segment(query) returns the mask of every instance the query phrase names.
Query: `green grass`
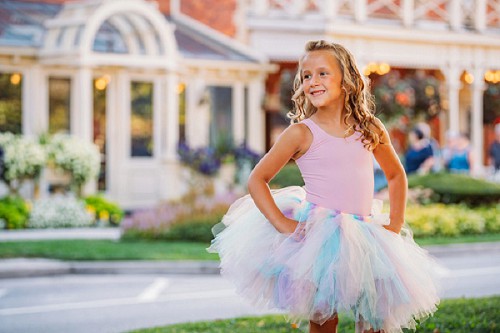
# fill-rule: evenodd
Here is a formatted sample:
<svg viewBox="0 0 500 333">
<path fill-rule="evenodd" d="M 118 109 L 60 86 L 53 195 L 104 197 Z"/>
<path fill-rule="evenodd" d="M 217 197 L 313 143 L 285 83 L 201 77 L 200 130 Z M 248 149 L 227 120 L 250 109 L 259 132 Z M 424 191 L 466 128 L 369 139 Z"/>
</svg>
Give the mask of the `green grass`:
<svg viewBox="0 0 500 333">
<path fill-rule="evenodd" d="M 416 333 L 489 333 L 500 332 L 500 296 L 487 298 L 444 300 L 435 315 L 421 323 L 417 329 Z M 228 332 L 249 333 L 278 333 L 306 331 L 306 322 L 298 329 L 293 329 L 283 316 L 276 315 L 274 316 L 251 317 L 205 322 L 182 324 L 132 331 L 136 333 L 222 333 Z M 341 316 L 337 332 L 354 332 L 354 326 L 353 321 Z"/>
<path fill-rule="evenodd" d="M 61 259 L 62 260 L 218 260 L 218 255 L 207 253 L 205 249 L 210 244 L 204 243 L 174 242 L 119 241 L 103 240 L 49 240 L 47 241 L 30 241 L 0 242 L 0 258 L 29 257 Z"/>
<path fill-rule="evenodd" d="M 30 257 L 35 258 L 48 258 L 64 260 L 177 260 L 219 260 L 217 255 L 206 252 L 207 243 L 184 242 L 174 241 L 122 241 L 100 240 L 45 240 L 43 241 L 18 241 L 0 242 L 0 258 Z M 489 242 L 500 241 L 500 234 L 487 234 L 455 237 L 451 238 L 438 237 L 415 239 L 420 246 L 429 245 L 480 242 Z"/>
<path fill-rule="evenodd" d="M 495 233 L 493 234 L 474 235 L 470 235 L 451 237 L 437 237 L 415 238 L 416 244 L 417 242 L 420 246 L 433 245 L 443 245 L 463 243 L 470 243 L 491 242 L 495 242 L 500 241 L 500 233 Z"/>
</svg>

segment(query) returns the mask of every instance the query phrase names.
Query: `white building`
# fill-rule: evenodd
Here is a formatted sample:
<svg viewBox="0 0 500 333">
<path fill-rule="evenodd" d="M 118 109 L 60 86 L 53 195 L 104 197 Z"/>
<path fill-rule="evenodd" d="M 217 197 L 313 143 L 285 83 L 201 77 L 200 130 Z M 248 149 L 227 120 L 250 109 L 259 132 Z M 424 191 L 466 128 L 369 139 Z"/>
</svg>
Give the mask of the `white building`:
<svg viewBox="0 0 500 333">
<path fill-rule="evenodd" d="M 487 144 L 493 140 L 493 122 L 483 124 L 483 94 L 487 87 L 494 88 L 498 97 L 500 93 L 500 5 L 499 0 L 331 0 L 326 1 L 318 0 L 252 0 L 239 2 L 245 18 L 239 27 L 239 38 L 255 49 L 266 54 L 271 62 L 281 67 L 278 72 L 271 75 L 266 96 L 268 115 L 279 110 L 280 75 L 289 75 L 289 71 L 294 71 L 305 44 L 309 40 L 325 39 L 335 41 L 348 47 L 356 57 L 361 70 L 371 64 L 385 64 L 402 69 L 418 69 L 439 71 L 443 90 L 441 125 L 436 137 L 443 143 L 446 130 L 469 133 L 477 160 L 484 163 Z M 499 120 L 500 110 L 493 110 Z M 482 172 L 481 167 L 476 172 Z"/>
<path fill-rule="evenodd" d="M 181 195 L 184 187 L 183 175 L 177 157 L 178 140 L 186 140 L 191 146 L 205 146 L 215 141 L 222 132 L 236 144 L 246 142 L 250 149 L 264 153 L 264 114 L 261 108 L 266 75 L 271 68 L 266 58 L 247 47 L 174 10 L 168 17 L 159 11 L 157 4 L 143 0 L 105 0 L 72 2 L 62 5 L 43 2 L 5 0 L 0 2 L 0 73 L 3 85 L 16 92 L 3 99 L 19 99 L 19 110 L 0 109 L 0 126 L 10 126 L 12 131 L 34 136 L 48 132 L 67 132 L 99 145 L 102 153 L 102 174 L 98 184 L 89 184 L 87 191 L 101 190 L 109 198 L 128 208 L 141 207 Z M 50 186 L 46 178 L 43 188 L 47 190 Z"/>
</svg>

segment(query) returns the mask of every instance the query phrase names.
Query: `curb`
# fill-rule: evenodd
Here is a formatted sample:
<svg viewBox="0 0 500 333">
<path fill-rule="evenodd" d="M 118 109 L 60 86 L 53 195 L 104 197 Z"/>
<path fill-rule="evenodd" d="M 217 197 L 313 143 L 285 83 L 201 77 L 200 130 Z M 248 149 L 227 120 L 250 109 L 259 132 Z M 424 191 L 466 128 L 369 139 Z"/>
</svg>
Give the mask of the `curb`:
<svg viewBox="0 0 500 333">
<path fill-rule="evenodd" d="M 96 262 L 84 261 L 80 262 L 72 261 L 68 262 L 56 260 L 41 259 L 15 258 L 0 260 L 0 279 L 27 277 L 33 277 L 48 276 L 70 274 L 210 274 L 219 274 L 220 270 L 218 261 L 114 261 L 102 261 Z"/>
<path fill-rule="evenodd" d="M 0 259 L 0 279 L 27 277 L 33 277 L 48 276 L 70 274 L 209 274 L 220 274 L 219 261 L 191 261 L 187 260 L 175 261 L 140 261 L 136 260 L 130 261 L 65 261 L 49 259 L 36 258 L 14 258 L 10 259 Z M 483 243 L 473 243 L 423 246 L 423 248 L 436 258 L 461 255 L 473 255 L 477 253 L 486 252 L 496 253 L 500 252 L 500 242 L 487 242 Z"/>
</svg>

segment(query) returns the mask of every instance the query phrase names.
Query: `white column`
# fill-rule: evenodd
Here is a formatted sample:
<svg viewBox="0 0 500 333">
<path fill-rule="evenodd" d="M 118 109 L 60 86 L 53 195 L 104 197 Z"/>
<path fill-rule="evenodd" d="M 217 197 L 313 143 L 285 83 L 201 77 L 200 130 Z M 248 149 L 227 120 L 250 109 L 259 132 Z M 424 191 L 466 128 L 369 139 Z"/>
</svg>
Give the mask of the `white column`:
<svg viewBox="0 0 500 333">
<path fill-rule="evenodd" d="M 449 122 L 448 129 L 453 132 L 457 133 L 460 131 L 459 122 L 459 91 L 461 87 L 460 77 L 462 71 L 456 65 L 452 65 L 447 68 L 445 72 L 446 82 L 448 90 L 448 101 L 449 105 L 448 109 L 448 118 Z"/>
<path fill-rule="evenodd" d="M 79 68 L 72 81 L 71 90 L 71 96 L 70 125 L 71 134 L 75 135 L 89 142 L 92 142 L 93 128 L 93 101 L 92 78 L 92 71 L 88 68 Z"/>
<path fill-rule="evenodd" d="M 414 0 L 403 0 L 403 8 L 402 6 L 403 13 L 402 18 L 403 16 L 403 23 L 405 27 L 412 27 L 414 22 Z"/>
<path fill-rule="evenodd" d="M 162 155 L 169 160 L 177 160 L 177 148 L 179 137 L 179 102 L 178 89 L 179 79 L 177 74 L 169 73 L 166 78 L 166 99 L 165 103 L 166 107 L 166 128 L 166 144 L 164 147 L 164 151 Z"/>
<path fill-rule="evenodd" d="M 245 107 L 244 88 L 244 84 L 241 82 L 237 82 L 232 86 L 233 91 L 232 108 L 233 109 L 232 124 L 233 130 L 232 128 L 233 141 L 235 145 L 239 145 L 244 142 L 245 128 Z"/>
<path fill-rule="evenodd" d="M 264 94 L 264 79 L 261 77 L 251 80 L 248 89 L 248 105 L 249 114 L 248 117 L 248 133 L 247 144 L 250 149 L 262 154 L 265 152 L 265 116 L 264 111 L 262 108 L 262 102 Z"/>
<path fill-rule="evenodd" d="M 460 5 L 461 0 L 450 0 L 449 4 L 450 8 L 448 10 L 449 14 L 450 26 L 452 30 L 458 30 L 461 28 L 462 24 L 462 18 L 461 3 Z"/>
<path fill-rule="evenodd" d="M 23 134 L 35 136 L 48 131 L 49 118 L 48 107 L 48 88 L 47 79 L 39 65 L 35 65 L 23 73 L 22 102 L 22 130 Z"/>
<path fill-rule="evenodd" d="M 356 22 L 358 23 L 362 23 L 366 21 L 367 17 L 367 0 L 355 0 L 354 13 Z"/>
<path fill-rule="evenodd" d="M 92 72 L 90 68 L 82 67 L 78 69 L 72 81 L 71 88 L 71 93 L 72 99 L 70 113 L 70 130 L 71 134 L 77 136 L 90 143 L 93 143 L 93 105 Z M 94 193 L 97 188 L 97 180 L 86 183 L 84 187 L 84 194 Z"/>
<path fill-rule="evenodd" d="M 474 17 L 474 24 L 476 31 L 481 32 L 485 31 L 486 25 L 486 0 L 475 0 Z"/>
<path fill-rule="evenodd" d="M 186 93 L 186 117 L 185 122 L 186 140 L 189 145 L 193 147 L 203 147 L 208 145 L 209 141 L 210 111 L 210 104 L 209 97 L 207 94 L 204 80 L 200 78 L 189 81 Z"/>
<path fill-rule="evenodd" d="M 471 112 L 472 124 L 471 138 L 473 153 L 475 161 L 474 170 L 472 170 L 473 174 L 480 174 L 484 171 L 483 158 L 484 160 L 483 151 L 483 94 L 486 87 L 484 80 L 484 69 L 479 67 L 473 70 L 474 81 L 471 86 L 472 92 L 472 108 Z"/>
<path fill-rule="evenodd" d="M 319 9 L 327 19 L 327 20 L 331 21 L 334 20 L 337 15 L 338 10 L 339 0 L 331 0 L 329 1 L 324 1 L 322 5 L 325 8 L 319 8 Z"/>
</svg>

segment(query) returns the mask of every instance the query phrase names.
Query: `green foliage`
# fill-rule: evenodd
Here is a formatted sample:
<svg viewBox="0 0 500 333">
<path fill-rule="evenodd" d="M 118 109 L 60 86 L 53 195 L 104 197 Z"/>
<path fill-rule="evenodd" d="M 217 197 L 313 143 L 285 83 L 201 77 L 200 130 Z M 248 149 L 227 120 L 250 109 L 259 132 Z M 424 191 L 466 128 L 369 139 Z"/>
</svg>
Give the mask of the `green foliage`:
<svg viewBox="0 0 500 333">
<path fill-rule="evenodd" d="M 408 178 L 408 183 L 410 188 L 415 188 L 419 187 L 428 188 L 433 191 L 433 200 L 438 202 L 447 203 L 464 203 L 470 205 L 483 205 L 489 203 L 500 203 L 500 185 L 495 183 L 473 178 L 466 175 L 443 173 L 432 173 L 424 175 L 413 175 Z"/>
<path fill-rule="evenodd" d="M 93 196 L 88 196 L 84 199 L 87 207 L 87 210 L 94 214 L 96 222 L 99 220 L 104 222 L 108 222 L 114 225 L 119 225 L 124 216 L 124 212 L 117 204 L 106 199 L 100 195 L 91 195 Z"/>
<path fill-rule="evenodd" d="M 417 326 L 416 333 L 491 333 L 498 332 L 500 324 L 500 296 L 487 298 L 443 300 L 434 316 L 424 321 Z M 205 333 L 233 332 L 244 333 L 268 333 L 303 332 L 307 326 L 307 322 L 302 323 L 298 329 L 293 329 L 281 314 L 272 316 L 251 317 L 182 324 L 132 331 L 136 333 L 186 333 L 190 332 Z M 338 328 L 338 332 L 354 332 L 354 321 L 340 315 Z M 415 332 L 409 330 L 403 332 Z"/>
<path fill-rule="evenodd" d="M 303 186 L 304 182 L 301 175 L 297 165 L 294 163 L 290 163 L 285 165 L 271 181 L 270 186 L 274 188 L 279 188 L 296 185 L 299 186 Z"/>
<path fill-rule="evenodd" d="M 461 235 L 471 235 L 487 233 L 495 233 L 499 231 L 500 227 L 500 218 L 497 213 L 497 207 L 493 206 L 486 206 L 473 209 L 463 205 L 428 204 L 430 205 L 408 205 L 406 212 L 406 220 L 414 233 L 415 237 L 444 236 L 453 237 Z"/>
<path fill-rule="evenodd" d="M 0 258 L 32 257 L 33 258 L 50 258 L 62 260 L 83 260 L 87 261 L 112 260 L 217 260 L 219 256 L 207 252 L 208 243 L 181 242 L 124 241 L 100 240 L 77 240 L 18 241 L 0 242 Z"/>
<path fill-rule="evenodd" d="M 3 221 L 4 227 L 6 229 L 18 229 L 25 228 L 28 218 L 29 214 L 29 210 L 27 205 L 25 201 L 21 197 L 15 196 L 8 196 L 0 199 L 0 221 Z"/>
</svg>

